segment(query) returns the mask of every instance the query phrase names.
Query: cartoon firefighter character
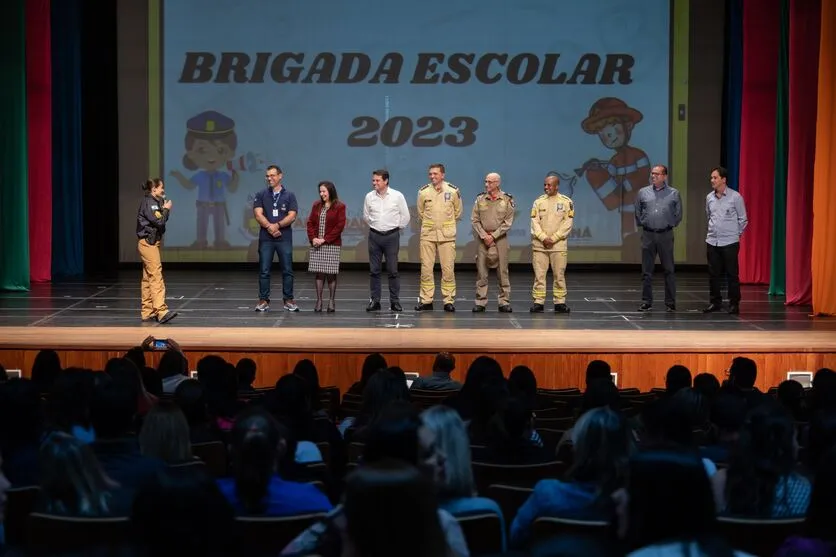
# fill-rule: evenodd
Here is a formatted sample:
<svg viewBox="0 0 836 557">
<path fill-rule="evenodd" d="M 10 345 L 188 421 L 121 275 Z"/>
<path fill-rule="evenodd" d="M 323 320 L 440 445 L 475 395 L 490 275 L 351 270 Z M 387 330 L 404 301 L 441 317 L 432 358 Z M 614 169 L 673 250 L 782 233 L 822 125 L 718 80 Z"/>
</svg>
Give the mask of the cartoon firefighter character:
<svg viewBox="0 0 836 557">
<path fill-rule="evenodd" d="M 216 111 L 205 111 L 189 119 L 186 124 L 185 151 L 183 158 L 183 166 L 190 171 L 197 171 L 189 179 L 176 169 L 169 173 L 185 188 L 190 190 L 197 187 L 198 195 L 196 203 L 197 219 L 197 240 L 192 244 L 192 248 L 203 249 L 208 247 L 208 229 L 210 217 L 212 219 L 214 238 L 213 247 L 223 249 L 231 247 L 226 238 L 226 228 L 230 223 L 227 208 L 226 192 L 235 193 L 239 184 L 239 176 L 232 164 L 237 146 L 237 136 L 235 130 L 235 122 L 230 118 Z"/>
<path fill-rule="evenodd" d="M 642 150 L 629 144 L 633 129 L 643 118 L 642 112 L 630 107 L 621 99 L 610 97 L 598 99 L 591 107 L 588 116 L 581 123 L 582 129 L 587 133 L 597 135 L 604 146 L 615 151 L 609 161 L 594 159 L 590 159 L 576 172 L 580 175 L 586 173 L 586 179 L 609 212 L 620 208 L 622 239 L 636 232 L 636 226 L 634 212 L 634 202 L 639 189 L 647 185 L 649 181 L 651 167 L 647 154 Z"/>
</svg>

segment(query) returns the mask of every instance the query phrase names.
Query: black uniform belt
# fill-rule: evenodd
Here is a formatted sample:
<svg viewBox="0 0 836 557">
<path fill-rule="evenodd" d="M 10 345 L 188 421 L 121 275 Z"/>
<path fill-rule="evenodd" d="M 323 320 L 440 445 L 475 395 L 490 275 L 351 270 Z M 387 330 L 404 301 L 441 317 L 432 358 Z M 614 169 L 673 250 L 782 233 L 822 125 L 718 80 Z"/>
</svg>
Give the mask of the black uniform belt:
<svg viewBox="0 0 836 557">
<path fill-rule="evenodd" d="M 386 236 L 394 233 L 399 231 L 400 229 L 396 227 L 396 228 L 384 232 L 376 230 L 377 229 L 370 228 L 370 231 L 382 236 Z"/>
<path fill-rule="evenodd" d="M 668 227 L 660 229 L 654 229 L 646 227 L 643 227 L 644 230 L 649 232 L 658 233 L 663 233 L 672 230 L 673 227 Z"/>
</svg>

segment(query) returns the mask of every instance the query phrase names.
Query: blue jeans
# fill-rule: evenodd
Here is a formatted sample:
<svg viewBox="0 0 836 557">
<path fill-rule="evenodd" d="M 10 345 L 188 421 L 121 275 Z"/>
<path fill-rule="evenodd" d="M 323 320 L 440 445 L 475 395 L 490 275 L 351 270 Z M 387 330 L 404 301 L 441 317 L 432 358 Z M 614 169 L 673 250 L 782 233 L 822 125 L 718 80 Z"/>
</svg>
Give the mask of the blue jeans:
<svg viewBox="0 0 836 557">
<path fill-rule="evenodd" d="M 294 277 L 292 267 L 292 240 L 267 240 L 259 239 L 259 299 L 269 302 L 271 289 L 270 278 L 274 253 L 278 255 L 282 273 L 282 282 L 283 300 L 293 300 Z"/>
</svg>

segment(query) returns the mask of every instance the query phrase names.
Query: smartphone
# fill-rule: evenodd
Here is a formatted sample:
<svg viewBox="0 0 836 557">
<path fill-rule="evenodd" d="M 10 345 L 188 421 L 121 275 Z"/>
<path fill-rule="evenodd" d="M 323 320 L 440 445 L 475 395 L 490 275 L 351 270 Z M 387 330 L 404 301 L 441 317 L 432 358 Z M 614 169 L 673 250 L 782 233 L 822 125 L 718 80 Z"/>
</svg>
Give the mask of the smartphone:
<svg viewBox="0 0 836 557">
<path fill-rule="evenodd" d="M 154 350 L 165 350 L 169 349 L 169 345 L 167 341 L 163 339 L 155 339 L 152 343 L 151 345 Z"/>
</svg>

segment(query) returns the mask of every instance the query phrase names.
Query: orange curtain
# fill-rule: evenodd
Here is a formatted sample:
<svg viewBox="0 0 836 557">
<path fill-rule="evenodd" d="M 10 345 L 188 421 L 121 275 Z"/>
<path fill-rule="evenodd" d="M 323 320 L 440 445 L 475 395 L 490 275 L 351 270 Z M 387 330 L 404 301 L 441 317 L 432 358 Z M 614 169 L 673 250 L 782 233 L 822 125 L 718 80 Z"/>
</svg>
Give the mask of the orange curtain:
<svg viewBox="0 0 836 557">
<path fill-rule="evenodd" d="M 836 0 L 822 0 L 821 27 L 818 73 L 818 100 L 815 161 L 814 168 L 812 262 L 813 298 L 813 313 L 825 315 L 836 315 Z"/>
</svg>

